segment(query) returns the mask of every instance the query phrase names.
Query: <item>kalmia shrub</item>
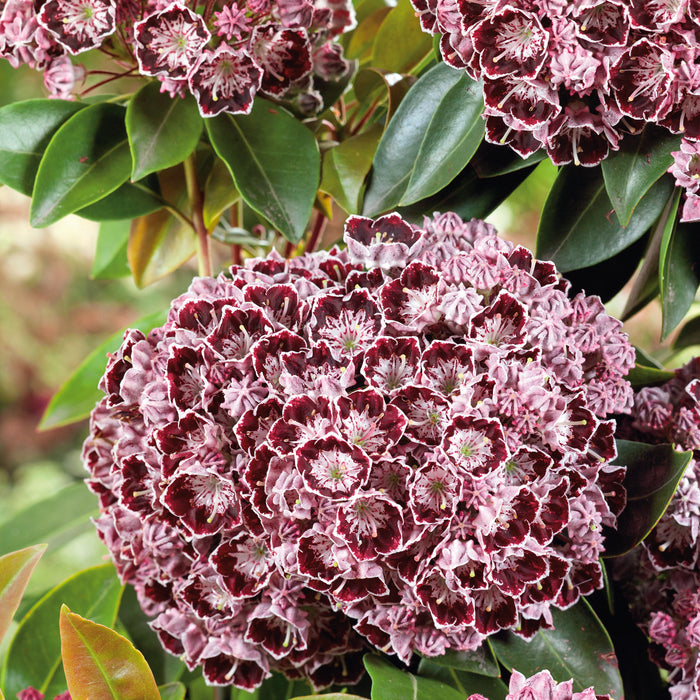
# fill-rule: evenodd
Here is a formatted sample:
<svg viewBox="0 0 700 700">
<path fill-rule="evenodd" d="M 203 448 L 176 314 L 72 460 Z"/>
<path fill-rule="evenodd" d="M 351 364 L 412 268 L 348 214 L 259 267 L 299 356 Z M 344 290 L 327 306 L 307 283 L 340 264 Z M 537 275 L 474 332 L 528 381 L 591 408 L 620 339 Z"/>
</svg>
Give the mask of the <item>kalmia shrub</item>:
<svg viewBox="0 0 700 700">
<path fill-rule="evenodd" d="M 346 222 L 346 250 L 251 259 L 215 279 L 199 278 L 172 304 L 166 324 L 147 335 L 131 330 L 110 360 L 100 386 L 106 394 L 93 413 L 83 456 L 102 507 L 96 524 L 124 582 L 132 583 L 164 646 L 192 667 L 202 665 L 208 682 L 253 688 L 272 670 L 310 679 L 315 686 L 354 681 L 362 674 L 361 652 L 371 646 L 408 661 L 414 651 L 433 657 L 448 649 L 473 650 L 490 634 L 507 628 L 527 637 L 551 625 L 550 607 L 566 608 L 602 585 L 603 526 L 613 526 L 626 500 L 608 414 L 629 411 L 633 392 L 624 377 L 634 362 L 633 347 L 596 297 L 568 296 L 569 286 L 551 263 L 538 260 L 528 250 L 499 239 L 490 224 L 443 213 L 417 229 L 391 213 L 376 220 L 353 216 Z"/>
<path fill-rule="evenodd" d="M 700 73 L 697 62 L 700 39 L 700 7 L 695 0 L 666 1 L 616 0 L 530 0 L 494 1 L 412 0 L 425 32 L 441 35 L 440 46 L 444 61 L 483 82 L 487 141 L 508 144 L 523 157 L 543 148 L 555 164 L 575 163 L 590 166 L 598 164 L 612 150 L 617 150 L 623 134 L 640 130 L 647 123 L 657 124 L 695 141 L 700 135 Z"/>
<path fill-rule="evenodd" d="M 352 65 L 342 57 L 342 47 L 333 39 L 356 24 L 351 0 L 216 0 L 207 3 L 204 12 L 196 12 L 197 2 L 164 2 L 157 0 L 141 3 L 122 0 L 49 0 L 41 4 L 29 0 L 6 0 L 0 15 L 0 54 L 15 67 L 25 64 L 44 72 L 45 85 L 53 97 L 70 98 L 86 71 L 70 57 L 97 48 L 114 60 L 117 78 L 119 73 L 157 78 L 171 95 L 193 93 L 203 116 L 249 113 L 256 93 L 293 102 L 302 113 L 313 114 L 324 105 L 315 81 L 336 81 L 348 75 Z"/>
<path fill-rule="evenodd" d="M 693 451 L 693 455 L 670 503 L 657 525 L 643 543 L 617 564 L 615 575 L 623 586 L 633 614 L 651 641 L 651 654 L 654 661 L 669 672 L 673 700 L 691 700 L 700 696 L 700 487 L 698 483 L 700 476 L 700 358 L 695 358 L 678 370 L 672 379 L 660 386 L 642 388 L 636 394 L 632 414 L 621 422 L 619 435 L 643 442 L 673 444 L 677 449 Z"/>
</svg>

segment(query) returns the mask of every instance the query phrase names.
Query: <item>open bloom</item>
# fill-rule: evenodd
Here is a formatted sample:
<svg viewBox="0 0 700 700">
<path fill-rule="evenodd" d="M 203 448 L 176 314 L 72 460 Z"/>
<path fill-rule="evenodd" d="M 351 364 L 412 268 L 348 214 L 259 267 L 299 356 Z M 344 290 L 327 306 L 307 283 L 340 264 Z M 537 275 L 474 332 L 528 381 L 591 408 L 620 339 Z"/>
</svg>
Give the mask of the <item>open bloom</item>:
<svg viewBox="0 0 700 700">
<path fill-rule="evenodd" d="M 505 700 L 611 700 L 609 695 L 596 695 L 592 686 L 581 692 L 573 692 L 573 680 L 560 683 L 555 682 L 548 670 L 544 670 L 530 677 L 526 677 L 514 669 L 509 682 L 509 692 Z M 467 700 L 489 700 L 480 694 L 471 694 Z"/>
<path fill-rule="evenodd" d="M 433 657 L 448 648 L 473 650 L 490 634 L 509 628 L 527 637 L 551 623 L 550 606 L 565 608 L 601 585 L 602 526 L 613 526 L 625 500 L 608 413 L 628 411 L 633 393 L 624 378 L 635 356 L 618 322 L 607 315 L 597 297 L 567 296 L 568 286 L 551 263 L 536 260 L 528 250 L 502 241 L 491 226 L 445 213 L 415 229 L 395 214 L 376 220 L 351 216 L 345 229 L 349 253 L 336 249 L 286 260 L 275 254 L 250 260 L 215 279 L 195 279 L 189 291 L 173 302 L 166 324 L 148 335 L 129 330 L 119 351 L 111 357 L 101 385 L 105 395 L 93 413 L 83 457 L 103 510 L 96 527 L 111 551 L 121 578 L 133 584 L 165 647 L 193 668 L 202 665 L 208 682 L 253 688 L 273 669 L 318 685 L 352 682 L 362 674 L 361 651 L 371 645 L 408 661 L 414 651 Z"/>
</svg>

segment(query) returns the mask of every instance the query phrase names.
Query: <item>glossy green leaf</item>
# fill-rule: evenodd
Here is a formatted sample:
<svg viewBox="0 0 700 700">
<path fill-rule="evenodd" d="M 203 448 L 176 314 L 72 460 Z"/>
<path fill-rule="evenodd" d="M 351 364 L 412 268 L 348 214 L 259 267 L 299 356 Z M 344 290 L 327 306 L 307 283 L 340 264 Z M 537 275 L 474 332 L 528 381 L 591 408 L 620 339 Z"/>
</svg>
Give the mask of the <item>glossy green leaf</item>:
<svg viewBox="0 0 700 700">
<path fill-rule="evenodd" d="M 171 98 L 168 93 L 160 91 L 161 84 L 157 81 L 151 81 L 134 94 L 127 107 L 126 116 L 126 128 L 133 161 L 132 179 L 137 180 L 150 173 L 170 167 L 183 161 L 192 153 L 198 142 L 202 131 L 203 121 L 194 98 L 189 94 L 184 98 L 179 97 Z"/>
<path fill-rule="evenodd" d="M 344 54 L 347 59 L 362 59 L 371 57 L 373 47 L 375 43 L 378 31 L 384 21 L 392 8 L 383 4 L 360 21 L 358 19 L 358 25 L 352 32 Z"/>
<path fill-rule="evenodd" d="M 366 176 L 369 171 L 382 131 L 378 124 L 366 131 L 352 137 L 327 150 L 323 157 L 323 172 L 320 190 L 327 193 L 349 214 L 357 214 L 359 209 L 359 200 Z"/>
<path fill-rule="evenodd" d="M 442 700 L 464 700 L 464 696 L 453 688 L 441 682 L 426 678 L 419 677 L 395 667 L 377 655 L 367 654 L 364 658 L 365 667 L 372 680 L 371 700 L 434 700 L 438 698 Z"/>
<path fill-rule="evenodd" d="M 360 104 L 364 106 L 367 110 L 362 110 L 354 115 L 354 123 L 358 122 L 366 115 L 366 111 L 380 104 L 384 105 L 385 111 L 383 122 L 384 130 L 391 120 L 398 107 L 410 89 L 416 83 L 416 77 L 409 75 L 401 75 L 378 69 L 371 65 L 359 71 L 355 77 L 353 83 L 355 94 Z"/>
<path fill-rule="evenodd" d="M 635 364 L 631 371 L 627 374 L 626 379 L 636 388 L 665 382 L 675 376 L 674 372 L 667 371 L 638 364 Z"/>
<path fill-rule="evenodd" d="M 684 472 L 692 456 L 692 452 L 678 452 L 669 444 L 649 445 L 644 443 L 621 440 L 616 440 L 618 455 L 613 464 L 626 466 L 627 471 L 623 482 L 627 493 L 627 503 L 618 520 L 616 528 L 605 528 L 605 557 L 619 556 L 629 551 L 645 538 L 656 524 L 667 507 Z"/>
<path fill-rule="evenodd" d="M 545 203 L 537 236 L 537 258 L 553 260 L 561 272 L 593 265 L 609 258 L 623 250 L 643 236 L 660 215 L 672 191 L 672 181 L 665 176 L 654 184 L 636 208 L 627 227 L 621 226 L 615 215 L 606 191 L 600 168 L 586 168 L 569 165 L 562 168 Z"/>
<path fill-rule="evenodd" d="M 26 195 L 31 195 L 38 167 L 45 150 L 55 132 L 67 119 L 86 106 L 78 102 L 48 99 L 33 99 L 13 103 L 0 108 L 0 182 Z"/>
<path fill-rule="evenodd" d="M 115 104 L 103 103 L 88 107 L 71 116 L 56 132 L 47 147 L 38 169 L 33 191 L 30 213 L 31 224 L 36 227 L 46 226 L 101 199 L 115 190 L 127 180 L 131 171 L 131 160 L 124 122 L 125 109 Z"/>
<path fill-rule="evenodd" d="M 547 157 L 546 151 L 540 150 L 525 159 L 509 148 L 483 141 L 474 155 L 470 162 L 480 178 L 498 177 L 525 168 L 535 165 Z"/>
<path fill-rule="evenodd" d="M 573 690 L 579 692 L 593 686 L 597 694 L 609 694 L 616 700 L 621 700 L 623 696 L 622 682 L 611 640 L 602 624 L 585 599 L 581 599 L 576 605 L 564 611 L 551 607 L 554 630 L 541 630 L 528 642 L 511 632 L 503 633 L 490 639 L 497 657 L 509 670 L 516 669 L 528 677 L 548 668 L 556 682 L 564 682 L 573 678 Z"/>
<path fill-rule="evenodd" d="M 187 689 L 184 684 L 177 682 L 165 684 L 157 687 L 160 694 L 160 700 L 185 700 Z"/>
<path fill-rule="evenodd" d="M 700 225 L 697 221 L 666 226 L 661 245 L 659 267 L 659 284 L 661 292 L 662 312 L 662 326 L 661 339 L 665 339 L 683 319 L 694 301 L 700 282 Z"/>
<path fill-rule="evenodd" d="M 251 208 L 271 222 L 288 240 L 297 243 L 304 234 L 315 199 L 320 177 L 320 155 L 315 138 L 306 127 L 282 109 L 265 100 L 257 98 L 250 115 L 222 115 L 206 120 L 207 131 L 215 150 L 228 166 L 237 188 L 244 200 Z"/>
<path fill-rule="evenodd" d="M 363 209 L 366 216 L 375 216 L 391 209 L 400 204 L 408 205 L 434 194 L 450 183 L 463 169 L 477 148 L 483 137 L 483 122 L 480 115 L 483 107 L 480 85 L 445 64 L 438 64 L 419 79 L 404 98 L 381 139 L 374 158 L 371 179 L 365 195 Z"/>
<path fill-rule="evenodd" d="M 414 70 L 424 62 L 427 58 L 432 56 L 432 40 L 430 36 L 422 31 L 419 21 L 415 15 L 415 11 L 409 0 L 398 0 L 397 4 L 386 17 L 377 31 L 370 63 L 374 67 L 396 73 L 408 73 Z"/>
<path fill-rule="evenodd" d="M 75 212 L 78 215 L 89 220 L 102 222 L 123 219 L 129 219 L 148 214 L 162 207 L 163 200 L 157 191 L 158 187 L 158 179 L 152 176 L 143 179 L 136 183 L 126 182 L 105 197 Z"/>
<path fill-rule="evenodd" d="M 104 373 L 108 354 L 117 350 L 123 338 L 124 329 L 112 335 L 101 344 L 85 359 L 51 399 L 40 421 L 39 429 L 44 430 L 69 424 L 88 417 L 95 404 L 104 395 L 97 387 L 100 379 Z M 133 327 L 139 328 L 146 334 L 153 328 L 163 324 L 167 312 L 159 311 L 143 317 L 134 322 Z"/>
<path fill-rule="evenodd" d="M 473 651 L 458 651 L 449 649 L 441 656 L 429 657 L 430 662 L 438 665 L 482 675 L 496 677 L 500 676 L 500 671 L 497 660 L 493 651 L 487 641 L 482 646 Z"/>
<path fill-rule="evenodd" d="M 234 184 L 230 173 L 226 165 L 218 157 L 214 162 L 213 166 L 207 177 L 204 189 L 203 214 L 204 224 L 210 232 L 215 227 L 222 214 L 241 198 Z"/>
<path fill-rule="evenodd" d="M 129 698 L 144 700 L 160 700 L 160 694 L 152 674 L 142 654 L 124 637 L 108 627 L 72 612 L 64 604 L 60 611 L 60 621 L 61 653 L 67 684 L 72 700 L 122 700 Z"/>
<path fill-rule="evenodd" d="M 119 221 L 107 221 L 102 223 L 99 228 L 94 259 L 90 277 L 94 279 L 117 279 L 131 275 L 127 257 L 127 248 L 131 221 L 128 219 Z"/>
<path fill-rule="evenodd" d="M 63 604 L 100 623 L 110 626 L 114 624 L 122 590 L 114 568 L 110 563 L 85 570 L 75 575 L 45 595 L 29 612 L 21 622 L 9 647 L 3 671 L 2 686 L 8 696 L 13 697 L 22 689 L 32 686 L 50 698 L 66 690 L 66 682 L 61 663 L 61 642 L 58 622 L 60 610 Z"/>
<path fill-rule="evenodd" d="M 367 699 L 357 695 L 342 693 L 326 693 L 328 694 L 314 695 L 296 696 L 291 700 L 365 700 Z"/>
<path fill-rule="evenodd" d="M 19 605 L 32 573 L 38 561 L 46 549 L 47 544 L 40 544 L 12 552 L 0 557 L 0 642 L 2 641 L 10 626 L 13 617 Z"/>
<path fill-rule="evenodd" d="M 49 550 L 54 549 L 68 541 L 78 528 L 91 530 L 95 528 L 89 520 L 90 516 L 98 514 L 98 505 L 94 496 L 81 481 L 67 486 L 48 497 L 19 511 L 0 525 L 0 555 L 30 546 L 38 542 L 43 542 L 49 544 Z"/>
<path fill-rule="evenodd" d="M 681 329 L 674 341 L 673 346 L 673 350 L 678 350 L 695 345 L 700 345 L 700 315 L 688 321 Z"/>
<path fill-rule="evenodd" d="M 610 153 L 601 164 L 602 171 L 608 196 L 615 210 L 619 223 L 624 226 L 628 224 L 635 208 L 654 183 L 665 174 L 667 170 L 674 162 L 670 152 L 679 150 L 681 135 L 670 135 L 667 130 L 649 123 L 640 134 L 628 135 L 623 138 L 618 151 Z"/>
<path fill-rule="evenodd" d="M 499 677 L 493 677 L 436 664 L 434 658 L 422 658 L 417 671 L 419 676 L 439 681 L 454 688 L 466 696 L 477 693 L 481 694 L 490 700 L 505 700 L 508 690 L 506 683 Z"/>
</svg>

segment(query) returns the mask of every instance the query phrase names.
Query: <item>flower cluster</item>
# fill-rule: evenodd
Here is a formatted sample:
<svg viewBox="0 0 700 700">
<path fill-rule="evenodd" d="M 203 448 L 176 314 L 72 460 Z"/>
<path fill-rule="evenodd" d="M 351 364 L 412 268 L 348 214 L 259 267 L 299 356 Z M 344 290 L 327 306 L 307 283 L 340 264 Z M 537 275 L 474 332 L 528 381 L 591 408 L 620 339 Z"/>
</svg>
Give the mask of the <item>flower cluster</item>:
<svg viewBox="0 0 700 700">
<path fill-rule="evenodd" d="M 700 196 L 698 192 L 700 188 L 700 142 L 683 138 L 680 143 L 680 151 L 670 153 L 674 159 L 674 163 L 667 171 L 674 176 L 677 186 L 684 188 L 685 192 L 685 197 L 682 212 L 681 221 L 686 222 L 700 220 Z"/>
<path fill-rule="evenodd" d="M 636 394 L 632 414 L 621 421 L 619 435 L 649 443 L 670 443 L 682 450 L 692 450 L 694 454 L 669 506 L 654 529 L 639 547 L 616 564 L 615 575 L 626 591 L 633 614 L 652 642 L 652 657 L 662 667 L 670 671 L 671 693 L 674 700 L 691 700 L 700 696 L 700 484 L 700 358 L 696 358 L 677 371 L 673 378 L 661 386 L 641 388 Z"/>
<path fill-rule="evenodd" d="M 414 650 L 431 657 L 452 648 L 470 651 L 496 630 L 513 629 L 526 637 L 551 624 L 550 606 L 566 608 L 601 585 L 602 526 L 613 526 L 624 503 L 623 468 L 610 465 L 616 455 L 609 413 L 629 411 L 633 392 L 624 377 L 634 362 L 634 350 L 597 297 L 567 296 L 569 286 L 550 263 L 498 238 L 492 226 L 476 220 L 466 223 L 453 214 L 437 215 L 419 230 L 392 213 L 377 220 L 351 216 L 346 225 L 347 250 L 249 260 L 215 279 L 196 278 L 189 291 L 174 301 L 165 324 L 148 335 L 127 331 L 121 349 L 110 358 L 101 386 L 106 395 L 94 410 L 83 456 L 103 511 L 96 523 L 123 580 L 133 584 L 165 647 L 192 666 L 202 665 L 209 683 L 255 687 L 271 669 L 309 678 L 315 686 L 352 681 L 362 673 L 359 653 L 370 645 L 408 661 Z"/>
<path fill-rule="evenodd" d="M 32 687 L 29 687 L 19 692 L 17 695 L 18 700 L 44 700 L 44 694 Z M 56 696 L 55 696 L 54 700 L 71 700 L 71 694 L 67 691 Z"/>
<path fill-rule="evenodd" d="M 615 151 L 624 132 L 633 132 L 649 121 L 692 139 L 700 138 L 700 70 L 697 63 L 700 40 L 700 11 L 696 1 L 631 0 L 528 0 L 461 2 L 450 0 L 412 0 L 425 32 L 441 35 L 441 53 L 446 62 L 483 81 L 485 102 L 486 138 L 493 143 L 507 143 L 523 157 L 544 148 L 555 164 L 573 163 L 592 166 L 603 160 L 611 149 Z"/>
<path fill-rule="evenodd" d="M 0 54 L 15 67 L 24 63 L 44 72 L 45 83 L 52 96 L 69 98 L 84 71 L 69 58 L 100 46 L 122 66 L 144 76 L 158 79 L 172 95 L 192 92 L 204 117 L 222 113 L 247 114 L 257 93 L 294 102 L 300 111 L 311 115 L 322 107 L 322 97 L 316 88 L 318 81 L 336 81 L 348 74 L 352 65 L 343 58 L 341 46 L 333 39 L 356 23 L 351 0 L 219 0 L 208 4 L 203 16 L 195 11 L 197 3 L 150 1 L 139 4 L 130 0 L 47 0 L 41 4 L 28 0 L 6 0 L 0 15 Z"/>
<path fill-rule="evenodd" d="M 509 693 L 504 700 L 611 700 L 609 695 L 596 695 L 592 686 L 581 692 L 573 692 L 573 680 L 561 683 L 556 683 L 548 670 L 544 670 L 528 678 L 514 669 L 509 682 Z M 472 694 L 466 700 L 489 700 L 480 694 Z"/>
</svg>

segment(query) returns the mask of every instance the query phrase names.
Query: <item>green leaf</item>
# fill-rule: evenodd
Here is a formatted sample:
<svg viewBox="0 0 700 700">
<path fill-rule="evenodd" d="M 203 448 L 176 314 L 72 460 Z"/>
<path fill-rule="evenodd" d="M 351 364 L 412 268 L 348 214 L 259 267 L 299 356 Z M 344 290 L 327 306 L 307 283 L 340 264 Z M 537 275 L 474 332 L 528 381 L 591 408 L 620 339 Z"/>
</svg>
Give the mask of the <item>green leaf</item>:
<svg viewBox="0 0 700 700">
<path fill-rule="evenodd" d="M 203 205 L 203 219 L 207 230 L 211 231 L 216 225 L 224 211 L 225 211 L 241 198 L 237 191 L 226 164 L 216 157 L 212 168 L 207 177 L 203 194 L 204 198 Z"/>
<path fill-rule="evenodd" d="M 454 688 L 467 696 L 478 692 L 491 700 L 504 700 L 508 692 L 508 687 L 500 677 L 492 677 L 444 666 L 434 663 L 435 659 L 422 658 L 417 669 L 419 676 L 439 681 Z"/>
<path fill-rule="evenodd" d="M 121 344 L 125 328 L 112 335 L 101 344 L 85 359 L 51 399 L 39 423 L 39 429 L 44 430 L 69 424 L 87 418 L 95 404 L 104 395 L 98 388 L 98 383 L 105 370 L 107 354 L 117 350 Z M 134 322 L 133 327 L 139 328 L 146 334 L 153 328 L 163 324 L 167 312 L 159 311 L 143 317 Z"/>
<path fill-rule="evenodd" d="M 381 128 L 378 124 L 368 130 L 350 138 L 327 150 L 323 157 L 323 173 L 320 190 L 327 193 L 349 214 L 357 214 L 359 209 L 359 200 L 365 177 L 369 171 L 375 151 L 381 135 Z"/>
<path fill-rule="evenodd" d="M 189 94 L 184 98 L 179 97 L 171 98 L 169 94 L 160 91 L 160 82 L 151 81 L 134 94 L 127 107 L 126 116 L 126 128 L 133 161 L 132 179 L 137 180 L 150 173 L 168 168 L 185 160 L 195 148 L 201 135 L 203 124 L 195 99 Z"/>
<path fill-rule="evenodd" d="M 8 696 L 13 697 L 22 689 L 31 686 L 51 698 L 66 690 L 66 682 L 61 663 L 61 642 L 58 621 L 60 611 L 63 604 L 100 623 L 110 626 L 114 624 L 122 590 L 114 568 L 110 563 L 85 570 L 70 578 L 41 598 L 21 622 L 9 647 L 3 671 L 2 686 Z"/>
<path fill-rule="evenodd" d="M 626 377 L 633 387 L 637 388 L 665 382 L 675 376 L 675 372 L 667 371 L 638 364 L 635 365 Z"/>
<path fill-rule="evenodd" d="M 661 245 L 659 267 L 659 284 L 661 292 L 662 312 L 662 323 L 661 340 L 665 339 L 683 319 L 694 301 L 700 282 L 700 226 L 697 222 L 687 223 L 679 223 L 674 227 L 671 222 L 665 229 Z"/>
<path fill-rule="evenodd" d="M 2 641 L 10 626 L 14 615 L 20 603 L 34 568 L 46 549 L 47 544 L 40 544 L 6 554 L 0 558 L 0 642 Z"/>
<path fill-rule="evenodd" d="M 397 4 L 386 17 L 378 29 L 374 43 L 374 48 L 370 62 L 373 67 L 401 74 L 412 72 L 420 66 L 426 58 L 432 56 L 432 38 L 422 30 L 410 0 L 398 0 Z"/>
<path fill-rule="evenodd" d="M 47 542 L 50 551 L 65 543 L 75 532 L 76 528 L 93 530 L 94 526 L 89 521 L 90 516 L 98 514 L 98 507 L 95 497 L 81 481 L 69 485 L 48 497 L 21 510 L 0 526 L 0 555 L 30 546 L 38 542 Z"/>
<path fill-rule="evenodd" d="M 687 322 L 678 334 L 673 343 L 673 349 L 678 350 L 695 345 L 700 345 L 700 316 L 696 316 Z"/>
<path fill-rule="evenodd" d="M 70 117 L 85 107 L 84 104 L 62 100 L 44 99 L 35 99 L 27 101 L 16 102 L 0 108 L 0 182 L 26 195 L 31 195 L 38 167 L 45 150 L 56 130 Z"/>
<path fill-rule="evenodd" d="M 464 696 L 453 688 L 441 682 L 416 676 L 393 666 L 377 655 L 367 654 L 364 658 L 365 667 L 372 680 L 371 700 L 434 700 L 438 698 L 442 700 L 464 700 Z"/>
<path fill-rule="evenodd" d="M 160 694 L 160 700 L 185 700 L 187 689 L 184 684 L 178 682 L 174 682 L 164 685 L 158 686 L 158 690 Z"/>
<path fill-rule="evenodd" d="M 38 169 L 33 191 L 30 212 L 30 223 L 36 227 L 44 227 L 101 199 L 115 190 L 128 179 L 131 171 L 131 161 L 124 122 L 125 108 L 109 103 L 101 103 L 81 110 L 67 120 L 56 132 L 47 147 Z"/>
<path fill-rule="evenodd" d="M 582 598 L 576 605 L 564 611 L 551 607 L 554 630 L 541 630 L 528 642 L 511 632 L 503 633 L 491 638 L 492 645 L 499 660 L 510 670 L 515 669 L 528 677 L 548 668 L 556 682 L 564 682 L 573 678 L 573 690 L 579 693 L 592 686 L 597 694 L 609 694 L 615 700 L 622 700 L 623 690 L 616 657 L 610 638 L 600 621 L 587 602 Z"/>
<path fill-rule="evenodd" d="M 126 182 L 105 197 L 75 212 L 78 215 L 86 219 L 100 222 L 138 217 L 155 211 L 163 206 L 163 200 L 157 191 L 158 187 L 158 179 L 152 176 L 143 179 L 136 183 Z"/>
<path fill-rule="evenodd" d="M 363 208 L 366 216 L 374 216 L 394 208 L 397 204 L 408 205 L 434 194 L 450 183 L 462 171 L 483 138 L 483 121 L 480 116 L 483 106 L 481 87 L 462 72 L 456 71 L 446 64 L 438 64 L 421 77 L 409 91 L 386 129 L 375 154 L 371 179 L 365 195 Z"/>
<path fill-rule="evenodd" d="M 670 135 L 665 129 L 648 123 L 639 135 L 628 135 L 621 141 L 619 150 L 608 155 L 601 165 L 607 193 L 616 213 L 619 222 L 623 227 L 628 224 L 635 208 L 653 184 L 664 175 L 673 162 L 671 152 L 679 149 L 681 137 L 677 135 Z"/>
<path fill-rule="evenodd" d="M 371 57 L 373 47 L 376 41 L 378 31 L 384 21 L 392 8 L 387 6 L 382 6 L 373 11 L 366 17 L 361 20 L 358 19 L 358 25 L 352 32 L 344 54 L 347 59 L 362 59 Z"/>
<path fill-rule="evenodd" d="M 315 199 L 320 177 L 320 155 L 314 135 L 302 124 L 278 106 L 257 97 L 250 115 L 222 115 L 206 120 L 207 131 L 215 151 L 228 166 L 237 188 L 244 200 L 251 208 L 271 222 L 292 243 L 298 242 L 304 234 Z"/>
<path fill-rule="evenodd" d="M 546 151 L 541 149 L 525 159 L 511 149 L 484 141 L 479 147 L 470 162 L 480 178 L 496 177 L 535 165 L 547 157 Z"/>
<path fill-rule="evenodd" d="M 119 221 L 106 221 L 101 224 L 98 233 L 95 255 L 90 275 L 92 279 L 117 279 L 131 275 L 127 257 L 127 248 L 131 221 L 128 219 Z"/>
<path fill-rule="evenodd" d="M 494 677 L 500 677 L 500 671 L 497 660 L 493 651 L 487 641 L 482 646 L 475 650 L 470 652 L 453 650 L 449 649 L 443 655 L 429 658 L 430 662 L 438 665 L 482 675 Z"/>
<path fill-rule="evenodd" d="M 616 528 L 605 528 L 605 557 L 616 557 L 628 552 L 646 537 L 656 524 L 666 509 L 689 462 L 693 453 L 676 451 L 671 444 L 648 445 L 644 443 L 621 440 L 616 440 L 618 455 L 614 463 L 628 468 L 623 482 L 627 493 L 627 502 L 618 520 Z"/>
<path fill-rule="evenodd" d="M 367 699 L 360 696 L 343 693 L 327 693 L 329 694 L 314 695 L 296 696 L 291 700 L 365 700 Z"/>
<path fill-rule="evenodd" d="M 405 75 L 400 77 L 396 74 L 369 66 L 359 71 L 353 81 L 354 92 L 359 102 L 367 110 L 360 110 L 354 114 L 354 121 L 359 122 L 366 115 L 366 111 L 386 102 L 383 123 L 384 130 L 407 93 L 417 80 L 415 76 Z"/>
<path fill-rule="evenodd" d="M 70 611 L 64 604 L 60 611 L 61 654 L 68 687 L 72 700 L 81 700 L 138 698 L 142 700 L 160 700 L 160 694 L 152 674 L 143 656 L 127 639 L 108 627 L 94 622 Z"/>
<path fill-rule="evenodd" d="M 587 168 L 569 165 L 562 167 L 545 203 L 537 236 L 537 258 L 553 260 L 561 272 L 587 267 L 603 261 L 622 251 L 644 235 L 661 213 L 672 190 L 672 181 L 665 176 L 654 184 L 636 208 L 627 226 L 623 227 L 614 215 L 613 207 L 608 197 L 600 168 Z"/>
</svg>

